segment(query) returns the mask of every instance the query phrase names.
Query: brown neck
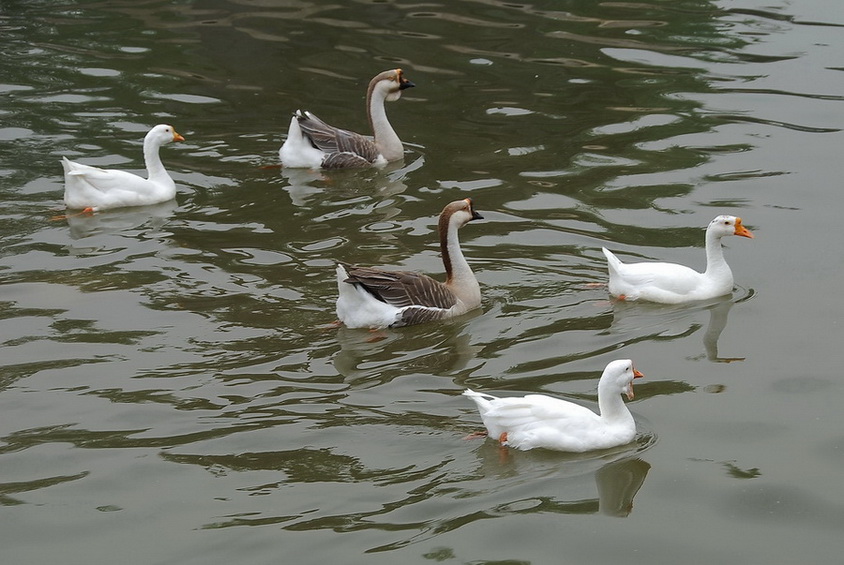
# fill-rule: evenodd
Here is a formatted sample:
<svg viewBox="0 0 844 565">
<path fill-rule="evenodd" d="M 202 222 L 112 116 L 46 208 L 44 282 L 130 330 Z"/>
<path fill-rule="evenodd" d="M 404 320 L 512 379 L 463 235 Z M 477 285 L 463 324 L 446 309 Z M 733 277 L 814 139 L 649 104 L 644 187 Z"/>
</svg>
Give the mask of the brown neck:
<svg viewBox="0 0 844 565">
<path fill-rule="evenodd" d="M 452 276 L 452 266 L 450 254 L 448 247 L 449 224 L 450 222 L 451 214 L 441 214 L 438 223 L 438 229 L 440 237 L 441 254 L 446 273 L 446 282 L 450 281 Z"/>
<path fill-rule="evenodd" d="M 366 108 L 367 116 L 369 123 L 370 129 L 374 134 L 374 126 L 372 117 L 371 112 L 371 101 L 375 85 L 377 81 L 374 79 L 369 82 L 366 97 Z"/>
</svg>

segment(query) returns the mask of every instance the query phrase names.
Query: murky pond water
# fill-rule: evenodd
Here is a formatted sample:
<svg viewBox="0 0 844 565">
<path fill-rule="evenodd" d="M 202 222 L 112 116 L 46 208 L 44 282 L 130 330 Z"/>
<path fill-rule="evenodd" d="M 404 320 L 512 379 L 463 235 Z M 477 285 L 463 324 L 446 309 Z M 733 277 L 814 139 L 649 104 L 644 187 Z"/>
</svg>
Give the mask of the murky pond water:
<svg viewBox="0 0 844 565">
<path fill-rule="evenodd" d="M 6 2 L 0 4 L 0 481 L 2 563 L 499 563 L 836 563 L 844 524 L 842 378 L 843 307 L 838 296 L 844 253 L 839 243 L 844 102 L 843 14 L 834 2 L 508 2 L 133 1 L 100 3 Z M 458 320 L 378 333 L 334 327 L 334 260 L 442 273 L 434 223 L 445 202 L 470 196 L 485 218 L 461 230 L 462 246 L 482 285 L 483 308 Z M 609 359 L 630 357 L 645 375 L 630 406 L 640 430 L 634 445 L 600 453 L 503 452 L 491 441 L 463 439 L 482 425 L 472 403 L 458 394 L 466 387 L 506 395 L 542 392 L 595 406 L 597 377 Z M 335 125 L 366 132 L 363 95 L 370 76 L 396 66 L 417 84 L 387 111 L 407 150 L 405 161 L 382 170 L 319 173 L 276 168 L 291 111 L 304 106 Z M 614 303 L 608 299 L 602 245 L 626 258 L 663 259 L 703 268 L 703 228 L 719 212 L 740 215 L 757 238 L 724 240 L 737 285 L 730 297 L 683 306 Z M 141 171 L 141 139 L 150 126 L 170 122 L 188 140 L 162 149 L 163 160 L 179 186 L 176 202 L 53 220 L 63 212 L 61 156 L 94 165 Z"/>
</svg>

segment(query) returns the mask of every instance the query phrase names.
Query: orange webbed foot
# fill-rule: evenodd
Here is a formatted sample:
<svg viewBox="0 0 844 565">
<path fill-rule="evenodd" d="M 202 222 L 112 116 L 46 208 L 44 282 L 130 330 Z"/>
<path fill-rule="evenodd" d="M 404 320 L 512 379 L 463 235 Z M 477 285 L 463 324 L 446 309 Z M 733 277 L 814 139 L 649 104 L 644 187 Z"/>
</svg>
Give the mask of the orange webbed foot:
<svg viewBox="0 0 844 565">
<path fill-rule="evenodd" d="M 74 217 L 84 215 L 93 216 L 96 210 L 92 207 L 87 207 L 79 212 L 72 214 L 63 214 L 54 216 L 50 218 L 50 221 L 58 221 L 65 220 L 70 217 Z"/>
<path fill-rule="evenodd" d="M 327 330 L 331 330 L 338 329 L 344 325 L 340 320 L 335 320 L 329 323 L 317 326 L 318 329 Z"/>
<path fill-rule="evenodd" d="M 382 340 L 387 339 L 388 335 L 380 329 L 376 329 L 372 328 L 373 329 L 369 329 L 370 337 L 366 341 L 369 343 L 374 343 Z"/>
<path fill-rule="evenodd" d="M 503 432 L 499 437 L 499 444 L 498 448 L 499 456 L 499 462 L 501 465 L 505 465 L 509 463 L 510 452 L 507 446 L 508 436 L 507 432 Z"/>
</svg>

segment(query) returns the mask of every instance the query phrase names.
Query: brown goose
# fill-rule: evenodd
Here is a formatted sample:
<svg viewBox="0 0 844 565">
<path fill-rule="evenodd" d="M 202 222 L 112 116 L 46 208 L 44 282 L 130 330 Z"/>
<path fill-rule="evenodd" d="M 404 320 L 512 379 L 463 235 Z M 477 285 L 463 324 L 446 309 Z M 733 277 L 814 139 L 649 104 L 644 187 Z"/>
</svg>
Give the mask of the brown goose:
<svg viewBox="0 0 844 565">
<path fill-rule="evenodd" d="M 278 153 L 283 167 L 296 168 L 344 168 L 378 166 L 402 159 L 403 155 L 402 143 L 387 119 L 384 102 L 398 100 L 403 90 L 416 85 L 404 77 L 401 68 L 382 72 L 370 81 L 367 93 L 367 113 L 374 137 L 370 138 L 356 133 L 331 126 L 308 111 L 297 110 L 291 119 L 287 138 Z"/>
<path fill-rule="evenodd" d="M 470 221 L 483 218 L 474 209 L 470 198 L 449 203 L 440 214 L 438 225 L 443 262 L 446 270 L 446 281 L 442 283 L 422 274 L 405 271 L 386 271 L 374 268 L 356 267 L 343 263 L 337 265 L 337 279 L 339 294 L 336 305 L 337 316 L 348 328 L 372 328 L 397 327 L 453 317 L 479 307 L 481 303 L 480 286 L 461 250 L 458 238 L 458 230 Z"/>
</svg>

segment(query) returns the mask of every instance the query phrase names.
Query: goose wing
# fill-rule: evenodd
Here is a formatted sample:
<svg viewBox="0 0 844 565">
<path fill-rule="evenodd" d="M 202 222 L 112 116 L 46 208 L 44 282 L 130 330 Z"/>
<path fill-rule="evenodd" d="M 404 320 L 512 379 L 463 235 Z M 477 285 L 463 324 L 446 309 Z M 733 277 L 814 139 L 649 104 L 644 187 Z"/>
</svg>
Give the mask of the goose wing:
<svg viewBox="0 0 844 565">
<path fill-rule="evenodd" d="M 322 162 L 322 167 L 327 169 L 342 168 L 348 168 L 363 167 L 371 165 L 373 161 L 369 161 L 361 155 L 349 152 L 339 152 L 335 153 L 328 153 Z"/>
<path fill-rule="evenodd" d="M 457 303 L 457 299 L 451 291 L 442 283 L 422 274 L 408 271 L 387 271 L 371 268 L 344 265 L 349 277 L 344 282 L 357 285 L 363 288 L 379 300 L 398 308 L 412 307 L 442 309 L 449 309 Z"/>
<path fill-rule="evenodd" d="M 296 116 L 303 134 L 307 137 L 315 147 L 328 154 L 330 159 L 337 153 L 336 161 L 332 167 L 349 166 L 342 162 L 355 156 L 359 159 L 364 159 L 368 165 L 378 158 L 379 152 L 374 142 L 370 139 L 360 134 L 329 125 L 310 112 L 297 112 Z"/>
<path fill-rule="evenodd" d="M 116 191 L 123 192 L 136 192 L 150 189 L 151 182 L 139 176 L 125 171 L 109 169 L 103 169 L 71 161 L 64 157 L 62 163 L 65 171 L 66 179 L 74 187 L 77 183 L 81 183 L 102 193 L 108 193 Z"/>
<path fill-rule="evenodd" d="M 493 419 L 506 430 L 515 431 L 523 431 L 538 428 L 551 427 L 563 430 L 569 426 L 575 426 L 579 423 L 588 422 L 592 423 L 599 420 L 599 416 L 587 408 L 583 406 L 544 395 L 529 395 L 519 398 L 510 397 L 498 399 L 492 403 L 491 409 L 484 415 L 488 418 Z"/>
<path fill-rule="evenodd" d="M 685 294 L 693 291 L 700 286 L 703 279 L 702 274 L 690 268 L 683 265 L 667 263 L 639 263 L 625 264 L 620 274 L 623 280 L 628 284 L 641 289 L 651 288 L 679 294 Z"/>
<path fill-rule="evenodd" d="M 695 270 L 685 266 L 673 263 L 655 262 L 623 263 L 611 252 L 605 248 L 601 248 L 607 258 L 610 275 L 610 287 L 620 284 L 630 287 L 623 291 L 628 293 L 633 289 L 640 290 L 665 291 L 669 293 L 685 294 L 692 291 L 700 285 L 703 275 Z"/>
</svg>

